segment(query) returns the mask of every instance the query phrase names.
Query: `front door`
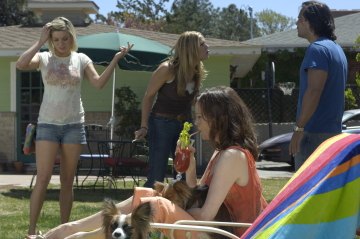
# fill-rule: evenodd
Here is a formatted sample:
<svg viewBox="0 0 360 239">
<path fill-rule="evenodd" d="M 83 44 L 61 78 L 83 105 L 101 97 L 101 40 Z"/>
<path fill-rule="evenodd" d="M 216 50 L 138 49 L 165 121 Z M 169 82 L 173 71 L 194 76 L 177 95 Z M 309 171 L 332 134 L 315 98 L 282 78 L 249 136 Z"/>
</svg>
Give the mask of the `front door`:
<svg viewBox="0 0 360 239">
<path fill-rule="evenodd" d="M 27 125 L 31 123 L 36 125 L 43 96 L 44 88 L 40 71 L 35 70 L 29 71 L 23 71 L 17 70 L 17 82 L 16 87 L 17 103 L 16 107 L 17 115 L 17 157 L 18 161 L 21 161 L 29 163 L 35 163 L 35 154 L 25 155 L 22 149 L 24 144 L 26 129 Z"/>
</svg>

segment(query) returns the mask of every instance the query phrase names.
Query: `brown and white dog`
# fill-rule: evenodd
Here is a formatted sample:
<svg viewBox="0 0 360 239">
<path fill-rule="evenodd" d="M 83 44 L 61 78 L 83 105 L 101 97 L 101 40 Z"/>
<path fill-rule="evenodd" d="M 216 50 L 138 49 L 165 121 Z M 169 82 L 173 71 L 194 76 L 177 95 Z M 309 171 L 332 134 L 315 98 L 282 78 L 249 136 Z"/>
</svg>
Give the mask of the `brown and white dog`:
<svg viewBox="0 0 360 239">
<path fill-rule="evenodd" d="M 188 202 L 193 196 L 193 193 L 190 187 L 183 181 L 178 181 L 171 184 L 163 183 L 159 182 L 155 182 L 154 187 L 155 190 L 160 196 L 165 198 L 169 200 L 180 207 L 181 208 L 185 210 Z"/>
<path fill-rule="evenodd" d="M 200 208 L 204 205 L 209 189 L 207 185 L 199 185 L 191 188 L 187 185 L 185 181 L 180 180 L 172 184 L 168 184 L 159 182 L 156 182 L 154 185 L 155 190 L 159 193 L 159 195 L 169 200 L 180 207 L 185 210 L 192 208 Z M 223 202 L 219 209 L 217 214 L 214 219 L 214 221 L 231 222 L 231 217 L 229 212 L 224 203 Z M 228 238 L 219 234 L 213 233 L 207 233 L 209 238 L 213 239 Z M 219 228 L 234 234 L 234 228 L 232 227 L 221 226 Z"/>
<path fill-rule="evenodd" d="M 154 221 L 153 220 L 153 211 L 149 201 L 148 202 L 141 204 L 133 210 L 132 214 L 126 215 L 122 214 L 116 207 L 114 202 L 110 199 L 105 199 L 102 213 L 103 221 L 103 225 L 102 225 L 105 236 L 106 239 L 144 239 L 149 238 L 149 234 L 151 231 L 150 222 Z"/>
</svg>

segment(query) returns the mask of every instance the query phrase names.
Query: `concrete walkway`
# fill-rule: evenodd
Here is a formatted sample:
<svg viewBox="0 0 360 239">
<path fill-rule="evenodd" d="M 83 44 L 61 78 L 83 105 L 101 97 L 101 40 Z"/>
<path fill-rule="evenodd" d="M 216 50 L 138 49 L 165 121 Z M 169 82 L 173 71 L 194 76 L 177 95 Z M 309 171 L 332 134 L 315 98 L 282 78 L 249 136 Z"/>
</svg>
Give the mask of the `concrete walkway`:
<svg viewBox="0 0 360 239">
<path fill-rule="evenodd" d="M 270 178 L 290 178 L 293 176 L 294 172 L 289 171 L 291 166 L 285 163 L 277 163 L 266 161 L 262 161 L 256 163 L 259 175 L 261 179 Z M 14 172 L 0 172 L 0 190 L 6 190 L 14 188 L 25 187 L 29 187 L 31 180 L 33 176 L 32 171 L 25 174 L 17 174 Z M 60 184 L 60 178 L 58 174 L 54 174 L 51 179 L 50 184 Z M 97 177 L 92 175 L 86 179 L 86 182 L 95 182 Z M 84 179 L 86 175 L 79 175 L 78 180 L 79 178 L 79 185 Z M 132 180 L 130 177 L 128 180 Z"/>
</svg>

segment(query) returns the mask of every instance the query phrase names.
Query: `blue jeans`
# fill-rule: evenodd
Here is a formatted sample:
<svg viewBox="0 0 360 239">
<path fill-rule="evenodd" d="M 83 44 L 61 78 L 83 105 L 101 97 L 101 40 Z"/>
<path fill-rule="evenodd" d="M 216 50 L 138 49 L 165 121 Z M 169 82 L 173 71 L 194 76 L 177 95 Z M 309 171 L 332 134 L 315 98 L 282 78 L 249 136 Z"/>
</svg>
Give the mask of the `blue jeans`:
<svg viewBox="0 0 360 239">
<path fill-rule="evenodd" d="M 341 133 L 314 133 L 306 131 L 305 130 L 303 139 L 301 140 L 300 147 L 300 152 L 296 154 L 295 159 L 294 157 L 295 165 L 295 171 L 297 171 L 307 159 L 317 148 L 319 146 L 325 141 L 330 138 L 339 134 Z"/>
<path fill-rule="evenodd" d="M 160 116 L 150 113 L 148 124 L 148 135 L 149 157 L 149 169 L 147 177 L 147 181 L 145 182 L 144 187 L 153 188 L 155 181 L 163 182 L 165 177 L 168 163 L 169 156 L 175 159 L 176 144 L 179 138 L 179 135 L 183 128 L 183 124 L 187 121 L 180 122 L 177 120 L 164 117 Z M 188 119 L 187 122 L 193 123 L 192 119 Z M 189 132 L 191 134 L 193 131 L 193 127 Z"/>
</svg>

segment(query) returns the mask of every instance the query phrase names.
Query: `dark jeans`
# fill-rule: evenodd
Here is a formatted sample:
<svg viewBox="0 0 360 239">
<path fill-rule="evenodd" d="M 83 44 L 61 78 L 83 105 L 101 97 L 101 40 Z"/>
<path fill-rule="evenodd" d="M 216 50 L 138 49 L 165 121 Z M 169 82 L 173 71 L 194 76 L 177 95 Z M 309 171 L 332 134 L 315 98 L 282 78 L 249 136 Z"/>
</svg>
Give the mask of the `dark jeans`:
<svg viewBox="0 0 360 239">
<path fill-rule="evenodd" d="M 176 144 L 179 138 L 179 135 L 183 128 L 183 124 L 187 121 L 181 122 L 173 119 L 167 118 L 150 113 L 148 124 L 148 135 L 149 157 L 149 169 L 147 177 L 147 181 L 145 182 L 144 187 L 152 188 L 155 182 L 156 181 L 163 182 L 165 177 L 168 163 L 169 156 L 175 159 L 174 153 L 175 155 Z M 188 119 L 187 122 L 193 123 L 192 119 Z M 193 126 L 189 132 L 191 134 L 193 131 Z"/>
<path fill-rule="evenodd" d="M 295 159 L 294 157 L 295 165 L 295 171 L 297 171 L 307 159 L 317 148 L 319 146 L 325 141 L 330 138 L 339 134 L 341 133 L 314 133 L 306 131 L 305 130 L 303 139 L 301 140 L 300 147 L 300 152 L 296 154 Z"/>
</svg>

